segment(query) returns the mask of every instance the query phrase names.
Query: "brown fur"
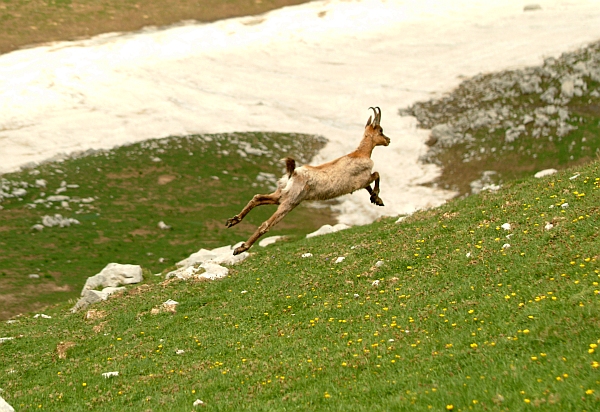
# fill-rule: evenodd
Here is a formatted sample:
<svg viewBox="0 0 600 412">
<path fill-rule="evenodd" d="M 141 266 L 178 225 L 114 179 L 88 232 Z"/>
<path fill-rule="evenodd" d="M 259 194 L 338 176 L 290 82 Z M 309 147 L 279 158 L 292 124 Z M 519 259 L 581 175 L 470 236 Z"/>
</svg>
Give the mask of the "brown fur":
<svg viewBox="0 0 600 412">
<path fill-rule="evenodd" d="M 380 177 L 376 171 L 372 173 L 373 163 L 371 156 L 374 147 L 379 145 L 388 146 L 391 140 L 383 134 L 383 130 L 379 124 L 381 116 L 380 108 L 372 108 L 375 114 L 374 120 L 370 116 L 365 127 L 363 138 L 356 150 L 335 160 L 316 166 L 303 166 L 296 169 L 295 160 L 291 158 L 285 158 L 287 175 L 279 180 L 277 190 L 270 194 L 256 194 L 239 214 L 227 220 L 226 226 L 231 227 L 239 223 L 254 207 L 267 204 L 279 204 L 278 209 L 268 220 L 264 222 L 248 240 L 234 251 L 235 256 L 249 249 L 256 241 L 260 237 L 276 224 L 289 212 L 304 200 L 323 200 L 332 199 L 365 188 L 370 194 L 370 201 L 379 206 L 385 205 L 379 197 L 380 191 L 379 187 Z M 374 187 L 369 185 L 374 182 Z"/>
</svg>

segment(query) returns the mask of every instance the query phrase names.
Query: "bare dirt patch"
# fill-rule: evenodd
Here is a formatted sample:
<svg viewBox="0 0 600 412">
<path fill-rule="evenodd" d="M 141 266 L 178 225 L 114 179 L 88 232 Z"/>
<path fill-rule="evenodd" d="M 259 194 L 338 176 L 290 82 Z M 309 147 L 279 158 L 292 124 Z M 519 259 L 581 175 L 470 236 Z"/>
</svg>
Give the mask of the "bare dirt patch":
<svg viewBox="0 0 600 412">
<path fill-rule="evenodd" d="M 165 185 L 171 182 L 176 179 L 176 176 L 172 175 L 162 175 L 158 177 L 158 184 L 161 185 Z"/>
</svg>

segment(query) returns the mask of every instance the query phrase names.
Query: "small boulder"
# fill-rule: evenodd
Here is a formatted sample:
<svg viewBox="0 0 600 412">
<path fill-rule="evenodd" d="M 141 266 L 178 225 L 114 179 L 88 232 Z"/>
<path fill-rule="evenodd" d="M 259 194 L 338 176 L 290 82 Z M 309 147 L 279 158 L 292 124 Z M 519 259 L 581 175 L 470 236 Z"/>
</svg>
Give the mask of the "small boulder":
<svg viewBox="0 0 600 412">
<path fill-rule="evenodd" d="M 327 225 L 329 224 L 324 225 L 316 231 L 308 234 L 307 233 L 306 238 L 311 238 L 311 237 L 323 235 L 336 232 L 341 230 L 345 230 L 351 227 L 340 222 L 340 224 L 336 224 L 335 226 Z"/>
<path fill-rule="evenodd" d="M 13 407 L 9 404 L 1 397 L 0 398 L 0 412 L 13 412 L 15 411 Z"/>
<path fill-rule="evenodd" d="M 82 291 L 82 297 L 86 291 L 96 289 L 99 287 L 116 287 L 121 285 L 125 285 L 138 283 L 143 280 L 142 270 L 141 266 L 137 265 L 110 263 L 99 273 L 87 279 L 87 280 Z"/>
</svg>

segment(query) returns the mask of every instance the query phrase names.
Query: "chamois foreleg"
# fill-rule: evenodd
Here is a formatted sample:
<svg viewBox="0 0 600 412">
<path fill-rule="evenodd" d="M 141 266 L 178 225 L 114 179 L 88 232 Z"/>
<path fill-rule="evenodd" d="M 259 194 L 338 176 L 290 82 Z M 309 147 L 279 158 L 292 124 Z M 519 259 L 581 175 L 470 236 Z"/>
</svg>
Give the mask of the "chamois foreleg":
<svg viewBox="0 0 600 412">
<path fill-rule="evenodd" d="M 231 227 L 241 222 L 246 215 L 255 207 L 263 205 L 278 204 L 281 196 L 280 190 L 278 190 L 271 194 L 258 194 L 254 196 L 238 215 L 228 219 L 226 222 L 226 227 Z"/>
<path fill-rule="evenodd" d="M 249 239 L 240 246 L 234 250 L 233 254 L 237 255 L 247 250 L 263 235 L 270 230 L 270 228 L 276 224 L 295 207 L 298 203 L 285 202 L 285 203 L 280 204 L 276 212 L 266 221 L 260 225 L 253 235 L 251 235 Z"/>
<path fill-rule="evenodd" d="M 373 172 L 370 179 L 369 183 L 365 188 L 369 193 L 371 195 L 370 198 L 371 203 L 375 204 L 379 206 L 384 206 L 383 201 L 379 197 L 380 190 L 379 186 L 380 180 L 380 176 L 378 172 Z M 370 185 L 371 182 L 374 182 L 374 186 L 372 189 Z"/>
</svg>

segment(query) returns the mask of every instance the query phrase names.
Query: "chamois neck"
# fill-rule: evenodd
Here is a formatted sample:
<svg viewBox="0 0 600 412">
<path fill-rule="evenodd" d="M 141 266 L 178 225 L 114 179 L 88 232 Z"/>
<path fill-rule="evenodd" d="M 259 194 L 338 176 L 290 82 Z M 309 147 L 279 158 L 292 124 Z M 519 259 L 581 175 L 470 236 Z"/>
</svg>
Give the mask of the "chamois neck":
<svg viewBox="0 0 600 412">
<path fill-rule="evenodd" d="M 374 146 L 372 142 L 369 138 L 365 136 L 361 141 L 359 145 L 352 154 L 355 155 L 352 157 L 371 157 L 372 152 L 374 148 Z"/>
</svg>

